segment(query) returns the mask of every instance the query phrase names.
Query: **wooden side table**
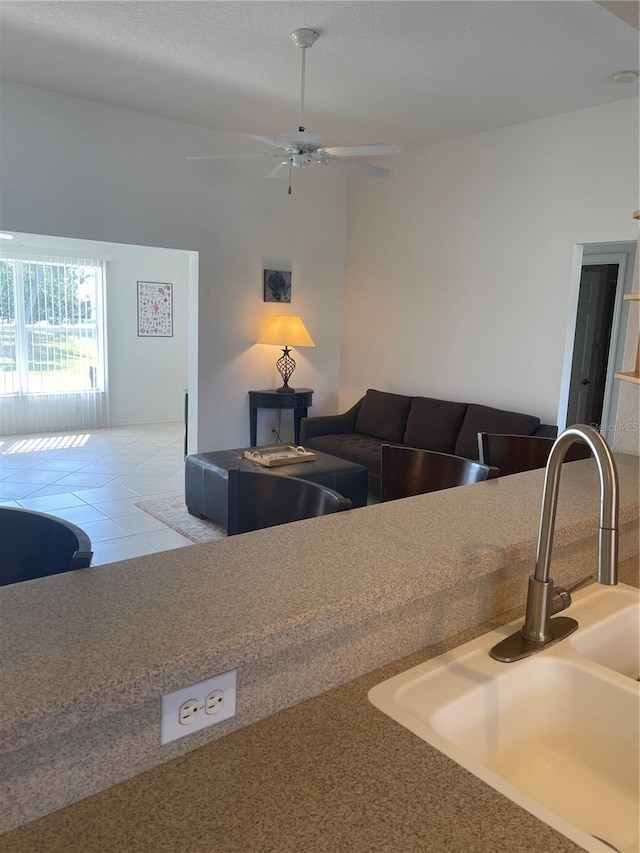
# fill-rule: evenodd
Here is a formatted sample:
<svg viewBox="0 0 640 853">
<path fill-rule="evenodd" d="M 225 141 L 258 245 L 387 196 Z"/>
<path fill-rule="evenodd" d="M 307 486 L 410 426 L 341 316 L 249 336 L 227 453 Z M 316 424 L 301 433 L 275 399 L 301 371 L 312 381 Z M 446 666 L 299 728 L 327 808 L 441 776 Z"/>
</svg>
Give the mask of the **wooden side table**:
<svg viewBox="0 0 640 853">
<path fill-rule="evenodd" d="M 250 405 L 250 445 L 254 448 L 257 444 L 257 409 L 266 409 L 293 410 L 294 420 L 294 441 L 297 446 L 300 441 L 300 427 L 301 419 L 307 415 L 307 410 L 312 404 L 313 389 L 302 388 L 287 392 L 279 392 L 275 390 L 259 390 L 249 391 Z"/>
</svg>

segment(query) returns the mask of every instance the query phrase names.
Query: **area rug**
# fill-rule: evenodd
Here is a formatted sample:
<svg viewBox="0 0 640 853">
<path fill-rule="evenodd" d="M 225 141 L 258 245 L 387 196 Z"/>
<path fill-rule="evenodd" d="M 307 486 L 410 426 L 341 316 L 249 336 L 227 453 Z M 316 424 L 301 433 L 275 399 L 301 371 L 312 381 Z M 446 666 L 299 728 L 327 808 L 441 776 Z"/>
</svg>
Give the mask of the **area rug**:
<svg viewBox="0 0 640 853">
<path fill-rule="evenodd" d="M 189 514 L 182 495 L 172 497 L 136 502 L 138 507 L 195 543 L 203 543 L 226 537 L 226 528 L 209 520 L 201 520 Z"/>
</svg>

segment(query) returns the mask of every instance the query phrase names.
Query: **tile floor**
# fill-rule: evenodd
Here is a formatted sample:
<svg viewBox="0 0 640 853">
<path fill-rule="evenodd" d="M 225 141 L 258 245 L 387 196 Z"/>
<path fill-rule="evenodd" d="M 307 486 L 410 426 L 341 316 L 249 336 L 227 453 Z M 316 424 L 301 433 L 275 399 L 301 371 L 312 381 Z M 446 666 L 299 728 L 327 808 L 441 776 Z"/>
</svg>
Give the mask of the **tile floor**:
<svg viewBox="0 0 640 853">
<path fill-rule="evenodd" d="M 93 564 L 98 565 L 194 544 L 135 505 L 139 501 L 184 493 L 184 424 L 170 423 L 7 437 L 0 437 L 0 505 L 18 506 L 62 517 L 83 528 L 91 539 L 94 553 Z"/>
</svg>

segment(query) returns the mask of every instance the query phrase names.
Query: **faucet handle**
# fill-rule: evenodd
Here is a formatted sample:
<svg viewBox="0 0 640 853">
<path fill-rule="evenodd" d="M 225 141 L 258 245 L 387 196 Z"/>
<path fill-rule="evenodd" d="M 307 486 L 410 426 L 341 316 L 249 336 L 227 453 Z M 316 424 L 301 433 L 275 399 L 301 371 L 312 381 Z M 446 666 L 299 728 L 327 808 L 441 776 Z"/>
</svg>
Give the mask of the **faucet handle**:
<svg viewBox="0 0 640 853">
<path fill-rule="evenodd" d="M 588 582 L 593 580 L 593 575 L 588 575 L 582 579 L 566 590 L 567 594 L 571 594 L 587 584 Z"/>
<path fill-rule="evenodd" d="M 566 609 L 571 605 L 572 601 L 571 595 L 573 593 L 593 579 L 593 575 L 588 575 L 567 589 L 563 587 L 554 587 L 554 592 L 555 596 L 552 602 L 551 614 L 554 615 Z"/>
</svg>

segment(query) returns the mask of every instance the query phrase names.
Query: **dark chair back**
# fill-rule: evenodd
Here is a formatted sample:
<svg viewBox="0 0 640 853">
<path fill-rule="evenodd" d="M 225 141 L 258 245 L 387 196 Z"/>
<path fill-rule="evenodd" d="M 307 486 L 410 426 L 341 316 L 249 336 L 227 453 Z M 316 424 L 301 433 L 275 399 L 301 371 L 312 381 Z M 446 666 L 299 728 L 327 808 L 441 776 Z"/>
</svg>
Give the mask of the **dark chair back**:
<svg viewBox="0 0 640 853">
<path fill-rule="evenodd" d="M 381 485 L 380 498 L 382 502 L 478 482 L 497 476 L 498 472 L 488 466 L 459 456 L 403 446 L 381 445 Z"/>
<path fill-rule="evenodd" d="M 20 508 L 0 507 L 0 586 L 47 576 L 90 566 L 92 557 L 91 542 L 86 533 L 74 524 L 53 516 Z"/>
<path fill-rule="evenodd" d="M 312 482 L 270 472 L 230 469 L 228 476 L 228 525 L 227 532 L 229 536 L 350 509 L 351 501 L 328 487 Z"/>
<path fill-rule="evenodd" d="M 537 469 L 545 467 L 555 439 L 537 436 L 505 435 L 489 433 L 478 433 L 479 458 L 484 464 L 495 466 L 499 469 L 499 476 L 504 476 L 525 471 Z M 591 454 L 589 446 L 582 442 L 577 442 L 569 447 L 564 461 L 568 462 L 588 458 Z"/>
</svg>

